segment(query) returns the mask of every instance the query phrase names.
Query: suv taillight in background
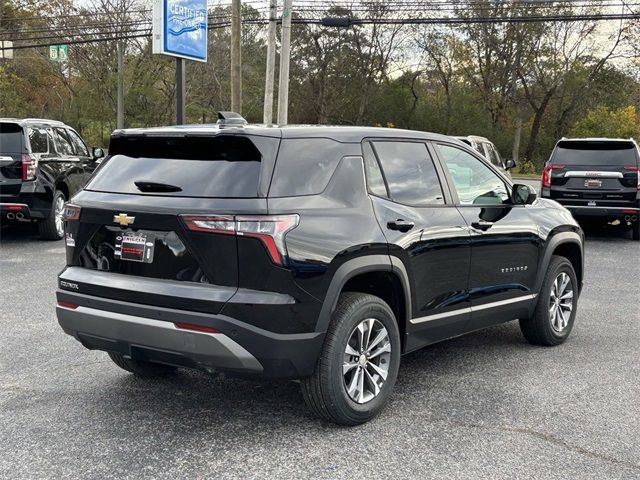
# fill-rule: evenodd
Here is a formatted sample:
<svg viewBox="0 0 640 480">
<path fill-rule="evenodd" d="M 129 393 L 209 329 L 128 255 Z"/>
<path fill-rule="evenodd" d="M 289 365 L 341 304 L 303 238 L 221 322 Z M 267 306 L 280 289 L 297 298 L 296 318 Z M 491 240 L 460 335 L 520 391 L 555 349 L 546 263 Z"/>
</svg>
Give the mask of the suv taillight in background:
<svg viewBox="0 0 640 480">
<path fill-rule="evenodd" d="M 37 166 L 37 160 L 33 158 L 28 154 L 22 154 L 22 180 L 25 181 L 35 180 L 36 176 Z"/>
<path fill-rule="evenodd" d="M 284 238 L 287 233 L 299 224 L 299 215 L 283 215 L 267 216 L 263 215 L 247 216 L 202 215 L 182 215 L 181 217 L 190 231 L 246 236 L 260 239 L 266 248 L 272 261 L 277 265 L 284 266 L 287 255 Z"/>
<path fill-rule="evenodd" d="M 80 217 L 81 207 L 72 204 L 66 203 L 63 213 L 63 221 L 78 221 Z"/>
<path fill-rule="evenodd" d="M 542 186 L 547 188 L 551 187 L 551 174 L 552 170 L 561 170 L 565 168 L 564 165 L 546 165 L 543 170 L 541 180 L 542 182 Z"/>
<path fill-rule="evenodd" d="M 625 165 L 624 170 L 629 171 L 636 171 L 637 173 L 637 189 L 640 190 L 640 167 L 634 166 L 626 166 Z"/>
</svg>

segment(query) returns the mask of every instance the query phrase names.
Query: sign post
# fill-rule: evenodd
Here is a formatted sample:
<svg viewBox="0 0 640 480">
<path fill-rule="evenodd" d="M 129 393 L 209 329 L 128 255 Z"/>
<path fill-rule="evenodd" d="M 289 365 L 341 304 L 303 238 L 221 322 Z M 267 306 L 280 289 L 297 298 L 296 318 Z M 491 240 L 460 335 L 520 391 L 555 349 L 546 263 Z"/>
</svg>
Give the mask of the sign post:
<svg viewBox="0 0 640 480">
<path fill-rule="evenodd" d="M 154 54 L 162 54 L 176 57 L 176 124 L 183 124 L 185 120 L 185 59 L 203 62 L 207 62 L 207 25 L 208 21 L 207 8 L 207 0 L 154 0 L 153 11 L 152 45 Z"/>
</svg>

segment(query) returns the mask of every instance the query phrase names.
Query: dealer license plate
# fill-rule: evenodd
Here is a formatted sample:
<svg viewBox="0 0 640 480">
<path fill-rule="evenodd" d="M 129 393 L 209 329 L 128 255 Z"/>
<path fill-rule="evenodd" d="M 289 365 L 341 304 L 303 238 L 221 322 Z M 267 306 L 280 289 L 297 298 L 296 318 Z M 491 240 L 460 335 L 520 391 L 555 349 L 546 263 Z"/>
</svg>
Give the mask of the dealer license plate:
<svg viewBox="0 0 640 480">
<path fill-rule="evenodd" d="M 116 234 L 115 251 L 114 255 L 124 261 L 131 261 L 145 263 L 152 263 L 153 261 L 155 239 L 152 234 L 135 232 L 120 232 Z"/>
</svg>

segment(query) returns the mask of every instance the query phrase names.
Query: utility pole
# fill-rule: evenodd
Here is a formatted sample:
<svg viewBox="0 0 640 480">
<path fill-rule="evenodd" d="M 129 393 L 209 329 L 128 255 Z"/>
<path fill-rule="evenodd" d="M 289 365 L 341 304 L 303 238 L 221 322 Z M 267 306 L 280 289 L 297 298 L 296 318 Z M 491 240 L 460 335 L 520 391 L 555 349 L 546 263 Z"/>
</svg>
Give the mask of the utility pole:
<svg viewBox="0 0 640 480">
<path fill-rule="evenodd" d="M 292 0 L 284 0 L 284 5 L 282 17 L 282 41 L 279 78 L 278 105 L 278 125 L 286 125 L 288 121 L 288 103 L 290 59 L 291 24 L 292 6 Z"/>
<path fill-rule="evenodd" d="M 267 55 L 266 70 L 265 89 L 264 104 L 263 121 L 266 125 L 271 126 L 273 117 L 273 99 L 274 83 L 275 67 L 276 47 L 277 7 L 277 0 L 270 0 L 269 23 L 268 36 Z"/>
<path fill-rule="evenodd" d="M 124 80 L 123 63 L 124 49 L 122 40 L 118 40 L 116 45 L 117 51 L 117 109 L 116 128 L 120 129 L 124 128 Z"/>
<path fill-rule="evenodd" d="M 176 57 L 176 125 L 183 125 L 185 122 L 185 58 Z"/>
<path fill-rule="evenodd" d="M 238 113 L 242 112 L 242 89 L 241 66 L 241 0 L 232 0 L 231 11 L 231 51 L 231 110 Z"/>
</svg>

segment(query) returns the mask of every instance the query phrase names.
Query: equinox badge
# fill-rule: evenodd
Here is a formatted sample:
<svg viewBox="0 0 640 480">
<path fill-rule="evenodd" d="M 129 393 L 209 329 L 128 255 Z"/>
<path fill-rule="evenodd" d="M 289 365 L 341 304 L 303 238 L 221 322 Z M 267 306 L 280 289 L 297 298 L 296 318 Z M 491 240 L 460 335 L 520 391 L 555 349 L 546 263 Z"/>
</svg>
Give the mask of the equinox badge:
<svg viewBox="0 0 640 480">
<path fill-rule="evenodd" d="M 125 226 L 133 224 L 135 220 L 135 217 L 129 216 L 125 213 L 121 213 L 117 215 L 114 215 L 113 220 L 116 223 L 120 224 L 121 226 Z"/>
</svg>

